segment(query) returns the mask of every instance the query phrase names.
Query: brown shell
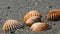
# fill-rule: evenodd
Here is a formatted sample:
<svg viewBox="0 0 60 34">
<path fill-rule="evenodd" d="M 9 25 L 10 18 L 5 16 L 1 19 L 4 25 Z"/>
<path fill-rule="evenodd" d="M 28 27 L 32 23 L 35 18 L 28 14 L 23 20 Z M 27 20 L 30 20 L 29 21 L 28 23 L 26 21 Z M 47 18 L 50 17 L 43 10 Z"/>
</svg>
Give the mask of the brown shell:
<svg viewBox="0 0 60 34">
<path fill-rule="evenodd" d="M 30 17 L 25 23 L 26 26 L 30 26 L 34 23 L 42 20 L 41 19 L 41 18 L 37 16 L 32 16 L 34 17 Z"/>
<path fill-rule="evenodd" d="M 54 20 L 59 20 L 60 18 L 60 10 L 58 10 L 54 9 L 54 10 L 49 11 L 48 15 L 46 17 L 47 20 L 56 21 Z"/>
<path fill-rule="evenodd" d="M 41 14 L 36 10 L 31 10 L 31 11 L 27 13 L 24 17 L 24 22 L 28 21 L 26 20 L 33 16 L 39 16 L 41 19 Z"/>
<path fill-rule="evenodd" d="M 14 20 L 10 20 L 12 19 L 8 20 L 7 20 L 4 24 L 2 28 L 3 31 L 12 31 L 17 29 L 17 26 L 21 25 L 20 24 L 18 21 Z"/>
<path fill-rule="evenodd" d="M 52 9 L 54 10 L 50 10 L 49 13 L 57 13 L 58 12 L 59 14 L 60 10 L 56 9 Z"/>
<path fill-rule="evenodd" d="M 38 23 L 34 23 L 30 28 L 32 31 L 37 32 L 46 30 L 49 26 L 49 24 L 48 23 L 44 23 L 36 22 Z"/>
</svg>

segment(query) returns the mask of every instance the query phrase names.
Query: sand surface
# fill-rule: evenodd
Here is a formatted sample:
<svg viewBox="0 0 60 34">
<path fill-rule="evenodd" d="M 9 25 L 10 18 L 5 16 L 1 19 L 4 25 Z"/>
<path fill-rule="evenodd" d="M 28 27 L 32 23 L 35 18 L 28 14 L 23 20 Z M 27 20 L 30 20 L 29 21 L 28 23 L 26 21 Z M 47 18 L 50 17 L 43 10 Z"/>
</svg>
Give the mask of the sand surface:
<svg viewBox="0 0 60 34">
<path fill-rule="evenodd" d="M 2 28 L 2 26 L 7 19 L 13 19 L 18 20 L 22 25 L 24 23 L 23 20 L 24 15 L 31 10 L 39 10 L 39 11 L 43 17 L 42 16 L 42 21 L 43 21 L 47 22 L 51 24 L 52 28 L 48 30 L 40 32 L 33 32 L 28 28 L 30 27 L 26 27 L 24 31 L 24 29 L 22 29 L 16 32 L 16 34 L 60 34 L 60 21 L 47 21 L 45 20 L 45 16 L 48 14 L 49 10 L 56 9 L 60 9 L 60 0 L 0 0 L 0 34 L 4 34 L 4 33 L 1 28 Z"/>
</svg>

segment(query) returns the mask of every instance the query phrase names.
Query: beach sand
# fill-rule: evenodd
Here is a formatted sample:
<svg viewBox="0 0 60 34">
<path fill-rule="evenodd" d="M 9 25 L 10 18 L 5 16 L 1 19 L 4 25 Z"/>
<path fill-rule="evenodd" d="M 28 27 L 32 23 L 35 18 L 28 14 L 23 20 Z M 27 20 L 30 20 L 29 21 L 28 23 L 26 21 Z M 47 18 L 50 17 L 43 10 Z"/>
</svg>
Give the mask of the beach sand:
<svg viewBox="0 0 60 34">
<path fill-rule="evenodd" d="M 25 14 L 31 10 L 39 10 L 40 14 L 41 12 L 42 17 L 42 21 L 44 21 L 50 23 L 52 27 L 51 29 L 39 32 L 33 32 L 28 28 L 30 27 L 25 27 L 25 29 L 21 29 L 15 33 L 18 34 L 60 34 L 60 21 L 46 21 L 46 19 L 45 18 L 49 11 L 53 9 L 60 9 L 60 0 L 0 0 L 0 34 L 4 34 L 4 31 L 2 31 L 2 26 L 7 19 L 14 19 L 18 21 L 22 24 L 24 24 L 23 18 Z"/>
</svg>

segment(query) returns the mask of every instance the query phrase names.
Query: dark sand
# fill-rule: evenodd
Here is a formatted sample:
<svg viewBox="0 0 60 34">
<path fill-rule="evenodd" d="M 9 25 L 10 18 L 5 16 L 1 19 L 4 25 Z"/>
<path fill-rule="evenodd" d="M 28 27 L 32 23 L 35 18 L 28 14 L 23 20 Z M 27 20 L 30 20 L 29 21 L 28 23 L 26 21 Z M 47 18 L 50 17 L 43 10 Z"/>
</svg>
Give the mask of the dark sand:
<svg viewBox="0 0 60 34">
<path fill-rule="evenodd" d="M 46 21 L 45 18 L 46 14 L 47 15 L 49 10 L 56 9 L 60 9 L 60 0 L 0 0 L 0 34 L 4 34 L 5 33 L 1 30 L 2 26 L 7 19 L 13 19 L 18 20 L 21 24 L 25 23 L 23 21 L 23 16 L 28 12 L 31 10 L 36 9 L 34 10 L 39 10 L 40 12 L 43 17 L 42 16 L 42 21 L 44 21 L 50 23 L 52 27 L 51 29 L 40 32 L 33 32 L 28 28 L 30 27 L 26 27 L 24 31 L 24 29 L 22 29 L 15 33 L 18 34 L 60 34 L 60 21 Z"/>
</svg>

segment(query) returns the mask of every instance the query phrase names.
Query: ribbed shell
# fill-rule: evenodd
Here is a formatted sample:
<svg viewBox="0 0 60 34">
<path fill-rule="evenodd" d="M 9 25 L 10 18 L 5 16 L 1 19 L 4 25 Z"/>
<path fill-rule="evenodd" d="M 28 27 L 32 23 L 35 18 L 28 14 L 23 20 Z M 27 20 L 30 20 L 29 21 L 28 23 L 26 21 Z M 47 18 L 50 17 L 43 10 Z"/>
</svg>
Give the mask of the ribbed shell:
<svg viewBox="0 0 60 34">
<path fill-rule="evenodd" d="M 38 23 L 34 23 L 30 28 L 32 31 L 36 32 L 43 31 L 49 27 L 49 24 L 48 23 L 44 23 L 36 22 Z"/>
<path fill-rule="evenodd" d="M 46 17 L 47 20 L 56 21 L 54 20 L 59 20 L 60 18 L 60 10 L 55 9 L 50 11 L 49 11 L 48 15 Z"/>
<path fill-rule="evenodd" d="M 59 14 L 60 10 L 56 9 L 52 9 L 54 10 L 50 10 L 49 13 L 57 13 L 58 12 Z"/>
<path fill-rule="evenodd" d="M 32 16 L 34 17 L 30 17 L 25 23 L 26 26 L 31 26 L 32 24 L 41 20 L 41 18 L 37 16 Z"/>
<path fill-rule="evenodd" d="M 28 21 L 26 20 L 33 16 L 39 16 L 41 19 L 41 14 L 36 10 L 31 10 L 31 11 L 27 13 L 24 17 L 24 22 Z"/>
<path fill-rule="evenodd" d="M 13 31 L 17 29 L 17 26 L 21 25 L 20 24 L 18 21 L 14 20 L 7 20 L 4 24 L 2 28 L 3 31 Z"/>
</svg>

